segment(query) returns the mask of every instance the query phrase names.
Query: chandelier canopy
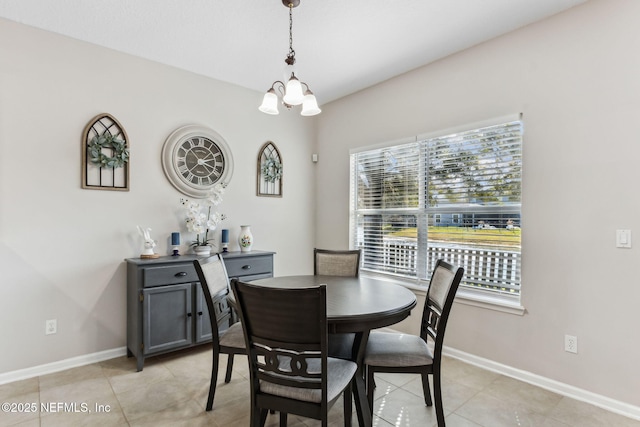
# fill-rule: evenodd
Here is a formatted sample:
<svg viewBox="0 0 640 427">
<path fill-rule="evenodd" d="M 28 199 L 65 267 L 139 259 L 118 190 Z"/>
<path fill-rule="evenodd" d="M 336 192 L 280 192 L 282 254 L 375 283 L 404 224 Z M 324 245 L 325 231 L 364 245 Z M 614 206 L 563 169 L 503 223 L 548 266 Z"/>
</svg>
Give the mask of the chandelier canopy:
<svg viewBox="0 0 640 427">
<path fill-rule="evenodd" d="M 294 65 L 296 61 L 293 47 L 292 24 L 292 10 L 300 4 L 300 0 L 282 0 L 282 3 L 289 8 L 289 52 L 285 58 L 286 68 L 285 79 L 289 79 L 286 84 L 279 80 L 275 81 L 266 93 L 260 106 L 259 110 L 267 114 L 275 115 L 279 114 L 278 107 L 278 94 L 282 99 L 282 104 L 288 109 L 298 105 L 302 104 L 301 116 L 311 116 L 319 114 L 321 110 L 318 106 L 316 98 L 306 83 L 299 80 L 296 75 Z M 303 93 L 303 84 L 305 88 Z"/>
</svg>

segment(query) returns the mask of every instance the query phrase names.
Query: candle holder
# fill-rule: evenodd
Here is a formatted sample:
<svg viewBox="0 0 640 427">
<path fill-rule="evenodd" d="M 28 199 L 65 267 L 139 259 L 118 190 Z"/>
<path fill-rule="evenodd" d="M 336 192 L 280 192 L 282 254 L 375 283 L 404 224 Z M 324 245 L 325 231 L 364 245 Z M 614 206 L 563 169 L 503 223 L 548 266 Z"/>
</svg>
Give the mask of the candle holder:
<svg viewBox="0 0 640 427">
<path fill-rule="evenodd" d="M 172 232 L 171 235 L 171 243 L 173 247 L 173 252 L 172 256 L 180 256 L 179 252 L 180 238 L 180 233 L 178 232 Z"/>
<path fill-rule="evenodd" d="M 228 252 L 229 236 L 229 230 L 227 229 L 223 229 L 221 233 L 222 247 L 222 252 Z"/>
</svg>

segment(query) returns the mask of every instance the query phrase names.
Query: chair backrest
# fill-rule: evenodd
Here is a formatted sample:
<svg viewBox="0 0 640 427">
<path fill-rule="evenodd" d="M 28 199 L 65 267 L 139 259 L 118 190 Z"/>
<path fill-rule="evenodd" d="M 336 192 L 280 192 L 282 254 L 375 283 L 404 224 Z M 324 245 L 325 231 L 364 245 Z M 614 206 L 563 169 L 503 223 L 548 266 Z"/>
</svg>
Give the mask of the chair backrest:
<svg viewBox="0 0 640 427">
<path fill-rule="evenodd" d="M 430 282 L 426 298 L 423 314 L 420 335 L 426 342 L 430 336 L 434 341 L 435 345 L 434 350 L 434 360 L 439 359 L 442 349 L 445 329 L 456 293 L 464 272 L 463 268 L 454 266 L 440 259 L 436 263 Z"/>
<path fill-rule="evenodd" d="M 326 285 L 316 287 L 291 289 L 261 287 L 233 279 L 231 284 L 235 297 L 237 310 L 243 325 L 249 360 L 252 396 L 261 391 L 271 394 L 269 390 L 283 386 L 308 389 L 310 393 L 319 394 L 322 403 L 327 404 L 327 328 L 326 305 Z"/>
<path fill-rule="evenodd" d="M 317 249 L 314 249 L 314 275 L 340 276 L 351 277 L 359 277 L 361 250 L 337 250 Z"/>
<path fill-rule="evenodd" d="M 229 281 L 225 265 L 223 260 L 219 254 L 207 258 L 194 260 L 194 266 L 199 278 L 208 310 L 214 342 L 217 343 L 219 339 L 219 333 L 227 329 L 234 322 L 231 308 L 228 304 L 227 297 L 229 293 Z"/>
</svg>

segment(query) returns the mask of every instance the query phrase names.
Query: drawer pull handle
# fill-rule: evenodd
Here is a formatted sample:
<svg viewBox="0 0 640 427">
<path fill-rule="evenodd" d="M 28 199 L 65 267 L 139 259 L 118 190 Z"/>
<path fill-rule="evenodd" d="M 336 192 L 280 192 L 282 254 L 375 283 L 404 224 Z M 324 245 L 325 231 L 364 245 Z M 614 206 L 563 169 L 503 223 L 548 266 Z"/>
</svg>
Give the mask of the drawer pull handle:
<svg viewBox="0 0 640 427">
<path fill-rule="evenodd" d="M 249 270 L 251 267 L 251 265 L 244 265 L 242 268 L 242 269 L 247 270 Z"/>
<path fill-rule="evenodd" d="M 203 314 L 202 310 L 201 312 L 200 310 L 198 313 L 199 316 L 202 316 Z"/>
<path fill-rule="evenodd" d="M 187 317 L 192 317 L 192 313 L 188 312 L 190 313 L 187 313 Z"/>
<path fill-rule="evenodd" d="M 175 274 L 175 277 L 182 277 L 187 276 L 187 272 L 179 272 Z"/>
</svg>

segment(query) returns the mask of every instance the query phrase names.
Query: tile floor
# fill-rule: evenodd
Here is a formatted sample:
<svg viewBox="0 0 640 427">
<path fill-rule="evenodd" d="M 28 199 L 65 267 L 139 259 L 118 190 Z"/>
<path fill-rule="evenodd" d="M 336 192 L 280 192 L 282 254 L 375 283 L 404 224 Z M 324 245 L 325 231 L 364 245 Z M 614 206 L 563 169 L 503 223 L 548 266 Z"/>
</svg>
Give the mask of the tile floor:
<svg viewBox="0 0 640 427">
<path fill-rule="evenodd" d="M 186 426 L 245 427 L 249 425 L 249 395 L 248 372 L 245 356 L 237 357 L 231 383 L 223 384 L 226 356 L 222 357 L 219 385 L 212 412 L 205 412 L 212 353 L 207 345 L 195 349 L 147 359 L 143 371 L 135 372 L 135 361 L 124 357 L 0 386 L 0 402 L 15 403 L 14 407 L 35 404 L 36 412 L 0 413 L 0 426 Z M 595 407 L 464 363 L 448 357 L 443 363 L 444 403 L 448 427 L 499 427 L 504 426 L 559 427 L 573 426 L 640 427 L 640 422 Z M 378 375 L 374 413 L 374 427 L 403 426 L 435 426 L 435 409 L 424 405 L 419 377 L 412 375 Z M 343 426 L 342 405 L 339 401 L 330 411 L 331 426 Z M 319 426 L 318 421 L 289 416 L 289 427 Z M 270 415 L 267 422 L 269 427 L 278 425 L 277 415 Z M 40 410 L 43 403 L 50 411 Z"/>
</svg>

